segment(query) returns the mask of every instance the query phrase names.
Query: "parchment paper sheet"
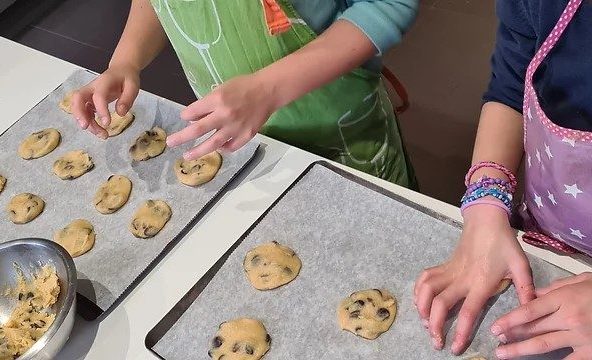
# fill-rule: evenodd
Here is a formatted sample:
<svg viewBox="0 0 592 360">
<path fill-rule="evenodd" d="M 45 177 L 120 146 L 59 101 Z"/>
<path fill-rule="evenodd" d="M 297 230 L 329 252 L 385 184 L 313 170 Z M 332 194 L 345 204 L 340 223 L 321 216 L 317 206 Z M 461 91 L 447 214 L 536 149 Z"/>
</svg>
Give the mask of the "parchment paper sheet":
<svg viewBox="0 0 592 360">
<path fill-rule="evenodd" d="M 252 317 L 262 320 L 272 338 L 271 350 L 263 359 L 445 359 L 454 358 L 448 350 L 438 352 L 432 349 L 429 337 L 419 320 L 412 301 L 414 282 L 421 270 L 440 263 L 448 257 L 460 235 L 459 229 L 345 178 L 322 165 L 316 165 L 270 211 L 237 248 L 197 299 L 154 347 L 154 351 L 166 360 L 181 359 L 206 359 L 211 340 L 221 322 L 238 317 Z M 335 312 L 340 301 L 354 291 L 369 288 L 387 288 L 398 298 L 398 315 L 391 329 L 372 342 L 338 329 Z M 274 240 L 295 249 L 303 263 L 300 275 L 291 283 L 276 290 L 261 292 L 251 287 L 243 271 L 242 263 L 245 253 L 255 246 Z M 493 320 L 518 305 L 514 287 L 498 297 L 487 313 L 470 348 L 461 359 L 480 354 L 493 359 L 493 349 L 498 343 L 488 332 Z M 546 284 L 552 279 L 569 275 L 564 271 L 536 259 L 530 259 L 537 284 Z M 554 356 L 536 358 L 558 358 Z"/>
<path fill-rule="evenodd" d="M 220 171 L 211 182 L 196 188 L 186 186 L 178 183 L 172 168 L 175 161 L 188 146 L 172 149 L 168 147 L 162 155 L 144 162 L 132 163 L 128 150 L 138 136 L 155 125 L 162 127 L 169 134 L 184 127 L 185 122 L 178 117 L 182 106 L 141 90 L 132 110 L 136 116 L 134 123 L 120 135 L 104 141 L 85 131 L 80 130 L 71 116 L 59 109 L 58 104 L 67 92 L 93 80 L 94 74 L 81 70 L 76 72 L 59 87 L 0 136 L 0 173 L 8 179 L 4 192 L 0 194 L 0 242 L 27 237 L 53 238 L 53 233 L 77 218 L 87 219 L 94 225 L 97 236 L 94 249 L 75 259 L 79 281 L 78 291 L 106 311 L 124 291 L 163 250 L 166 245 L 177 236 L 253 157 L 259 142 L 253 141 L 237 152 L 225 155 Z M 170 205 L 173 213 L 172 218 L 158 235 L 150 239 L 137 239 L 128 231 L 128 225 L 137 207 L 147 199 L 163 199 Z M 113 174 L 126 175 L 133 183 L 131 196 L 127 204 L 115 214 L 103 215 L 94 209 L 93 198 L 98 186 Z M 61 144 L 51 153 L 36 160 L 23 160 L 17 154 L 18 145 L 30 133 L 53 126 L 62 134 Z M 13 195 L 28 191 L 39 195 L 46 203 L 45 210 L 38 218 L 25 225 L 16 225 L 9 222 L 5 209 Z M 54 161 L 67 151 L 85 149 L 94 160 L 95 168 L 80 178 L 68 181 L 60 179 L 51 172 Z"/>
</svg>

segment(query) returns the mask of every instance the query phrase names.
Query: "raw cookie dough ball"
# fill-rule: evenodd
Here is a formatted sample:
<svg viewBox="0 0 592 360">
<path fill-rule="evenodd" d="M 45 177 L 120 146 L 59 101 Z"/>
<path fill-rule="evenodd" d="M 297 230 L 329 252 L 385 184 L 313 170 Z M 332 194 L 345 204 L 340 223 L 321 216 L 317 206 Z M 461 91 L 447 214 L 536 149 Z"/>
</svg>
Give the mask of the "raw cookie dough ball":
<svg viewBox="0 0 592 360">
<path fill-rule="evenodd" d="M 8 205 L 7 210 L 11 221 L 16 224 L 24 224 L 29 222 L 36 218 L 44 209 L 45 203 L 39 196 L 28 193 L 23 193 L 17 195 L 12 198 Z"/>
<path fill-rule="evenodd" d="M 71 104 L 73 92 L 68 92 L 62 100 L 60 101 L 59 106 L 63 111 L 69 114 L 72 114 Z"/>
<path fill-rule="evenodd" d="M 249 251 L 246 255 L 243 262 L 243 266 L 249 281 L 257 290 L 268 290 L 277 288 L 290 282 L 296 278 L 301 268 L 301 261 L 293 250 L 274 241 L 273 242 L 259 246 Z"/>
<path fill-rule="evenodd" d="M 143 161 L 157 156 L 163 153 L 166 147 L 166 132 L 159 127 L 154 126 L 151 130 L 143 132 L 136 140 L 134 144 L 130 147 L 129 151 L 134 161 Z"/>
<path fill-rule="evenodd" d="M 34 159 L 42 157 L 50 153 L 59 145 L 61 137 L 60 133 L 55 129 L 49 128 L 33 133 L 23 140 L 18 149 L 18 153 L 20 157 L 26 160 Z"/>
<path fill-rule="evenodd" d="M 127 177 L 119 175 L 111 175 L 105 183 L 101 184 L 94 197 L 94 203 L 96 210 L 103 214 L 110 214 L 115 212 L 125 205 L 129 198 L 132 187 L 132 182 Z"/>
<path fill-rule="evenodd" d="M 0 176 L 0 193 L 2 193 L 2 191 L 3 191 L 7 180 L 6 179 L 6 178 L 1 175 Z"/>
<path fill-rule="evenodd" d="M 395 299 L 387 290 L 381 289 L 371 289 L 352 293 L 349 297 L 343 300 L 339 306 L 337 312 L 339 324 L 341 328 L 369 340 L 375 339 L 390 328 L 394 321 L 397 309 Z"/>
<path fill-rule="evenodd" d="M 55 175 L 64 180 L 71 180 L 79 177 L 91 170 L 94 166 L 92 159 L 88 154 L 88 153 L 82 150 L 78 150 L 76 151 L 72 151 L 65 154 L 54 162 L 53 169 Z"/>
<path fill-rule="evenodd" d="M 502 279 L 494 296 L 496 296 L 502 293 L 508 289 L 512 283 L 512 280 L 510 279 Z"/>
<path fill-rule="evenodd" d="M 264 326 L 260 321 L 254 319 L 244 318 L 238 319 L 222 323 L 212 342 L 208 355 L 215 360 L 257 360 L 262 358 L 270 348 L 271 338 Z"/>
<path fill-rule="evenodd" d="M 77 219 L 62 229 L 56 232 L 54 236 L 54 241 L 64 247 L 72 257 L 77 257 L 89 251 L 94 245 L 96 236 L 95 234 L 93 225 L 89 222 L 83 219 Z"/>
<path fill-rule="evenodd" d="M 122 133 L 126 128 L 130 126 L 134 119 L 134 114 L 130 112 L 123 116 L 121 116 L 116 112 L 111 112 L 111 121 L 109 125 L 106 129 L 109 137 L 113 137 L 118 135 Z"/>
<path fill-rule="evenodd" d="M 159 233 L 171 217 L 172 212 L 168 204 L 161 200 L 148 200 L 140 206 L 135 213 L 129 226 L 130 231 L 135 237 L 142 238 L 150 238 Z"/>
<path fill-rule="evenodd" d="M 216 150 L 198 159 L 189 161 L 183 159 L 179 159 L 175 162 L 174 169 L 176 176 L 181 183 L 191 186 L 197 186 L 209 182 L 214 178 L 221 166 L 222 162 L 222 157 Z"/>
</svg>

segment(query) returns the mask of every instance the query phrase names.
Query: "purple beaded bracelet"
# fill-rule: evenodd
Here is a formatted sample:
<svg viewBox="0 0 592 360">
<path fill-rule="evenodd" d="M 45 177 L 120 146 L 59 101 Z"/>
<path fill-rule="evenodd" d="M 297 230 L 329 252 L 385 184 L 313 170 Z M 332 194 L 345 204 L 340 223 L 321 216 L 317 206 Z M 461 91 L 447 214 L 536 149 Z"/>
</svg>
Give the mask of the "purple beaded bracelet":
<svg viewBox="0 0 592 360">
<path fill-rule="evenodd" d="M 500 171 L 504 173 L 509 179 L 510 188 L 515 189 L 517 186 L 517 180 L 514 174 L 508 169 L 504 166 L 494 162 L 490 161 L 480 162 L 472 166 L 467 173 L 465 177 L 465 186 L 470 187 L 470 180 L 476 171 L 482 168 L 492 168 Z"/>
</svg>

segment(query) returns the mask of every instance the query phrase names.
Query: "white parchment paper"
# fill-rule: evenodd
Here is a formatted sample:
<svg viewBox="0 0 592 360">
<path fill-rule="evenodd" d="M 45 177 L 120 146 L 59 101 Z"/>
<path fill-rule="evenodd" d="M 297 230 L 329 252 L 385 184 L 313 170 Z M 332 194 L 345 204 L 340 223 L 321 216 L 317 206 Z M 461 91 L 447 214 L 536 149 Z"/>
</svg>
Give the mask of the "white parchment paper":
<svg viewBox="0 0 592 360">
<path fill-rule="evenodd" d="M 178 117 L 182 106 L 149 93 L 141 91 L 132 109 L 136 117 L 131 126 L 118 136 L 103 141 L 78 128 L 72 116 L 59 109 L 58 104 L 67 92 L 80 87 L 93 79 L 93 74 L 81 70 L 76 72 L 61 85 L 0 136 L 0 173 L 8 179 L 5 190 L 0 194 L 0 242 L 27 237 L 53 238 L 53 233 L 79 217 L 89 220 L 95 226 L 96 240 L 93 250 L 75 259 L 78 275 L 78 292 L 106 311 L 125 291 L 152 261 L 156 260 L 169 242 L 176 240 L 177 235 L 196 220 L 202 210 L 245 166 L 253 157 L 258 147 L 258 141 L 252 141 L 236 153 L 223 155 L 223 164 L 217 176 L 207 184 L 194 188 L 178 183 L 172 168 L 175 161 L 189 145 L 173 149 L 167 148 L 162 155 L 144 162 L 133 163 L 127 151 L 139 134 L 157 124 L 169 134 L 184 127 L 186 123 Z M 128 231 L 128 225 L 137 207 L 147 199 L 163 199 L 170 205 L 173 214 L 170 221 L 158 235 L 150 239 L 137 239 Z M 93 198 L 98 186 L 113 174 L 124 175 L 131 179 L 133 186 L 129 202 L 121 209 L 112 215 L 102 215 L 94 209 Z M 19 144 L 30 133 L 53 126 L 62 134 L 61 144 L 55 150 L 43 158 L 25 161 L 16 155 Z M 85 149 L 93 159 L 95 168 L 78 179 L 63 181 L 52 173 L 52 163 L 66 151 Z M 40 216 L 28 224 L 16 225 L 9 221 L 5 209 L 12 196 L 24 192 L 38 194 L 47 204 Z"/>
<path fill-rule="evenodd" d="M 156 344 L 152 350 L 165 359 L 206 359 L 211 340 L 221 322 L 238 317 L 252 317 L 262 320 L 272 338 L 272 347 L 264 359 L 443 359 L 456 358 L 447 350 L 439 352 L 432 349 L 430 338 L 420 322 L 412 300 L 415 279 L 423 269 L 441 263 L 452 253 L 461 229 L 435 218 L 346 178 L 321 165 L 315 165 L 271 210 L 256 226 L 230 256 L 204 290 Z M 387 288 L 398 298 L 398 315 L 391 329 L 372 342 L 339 329 L 335 312 L 340 301 L 354 291 L 370 288 Z M 251 287 L 244 273 L 242 263 L 247 250 L 273 239 L 297 251 L 303 263 L 300 275 L 291 283 L 276 290 L 261 292 Z M 519 304 L 513 287 L 491 302 L 469 349 L 461 359 L 467 359 L 478 354 L 492 359 L 497 340 L 488 333 L 492 321 Z M 564 271 L 537 259 L 531 258 L 536 284 L 546 284 L 555 278 L 569 275 Z M 536 359 L 560 358 L 554 354 L 546 357 L 540 355 Z M 452 317 L 447 326 L 454 326 Z"/>
</svg>

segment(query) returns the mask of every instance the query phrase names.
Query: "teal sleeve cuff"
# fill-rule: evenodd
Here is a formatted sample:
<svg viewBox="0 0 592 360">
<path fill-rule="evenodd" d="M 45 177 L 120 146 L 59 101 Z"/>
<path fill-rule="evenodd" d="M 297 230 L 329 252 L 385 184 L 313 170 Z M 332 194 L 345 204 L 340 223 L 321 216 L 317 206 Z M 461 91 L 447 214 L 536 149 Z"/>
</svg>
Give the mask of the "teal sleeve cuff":
<svg viewBox="0 0 592 360">
<path fill-rule="evenodd" d="M 364 1 L 358 0 L 354 0 L 352 5 L 341 14 L 338 19 L 344 19 L 354 24 L 372 41 L 376 48 L 378 55 L 381 55 L 401 42 L 403 34 L 410 28 L 416 16 L 419 4 L 419 0 L 370 0 Z"/>
</svg>

